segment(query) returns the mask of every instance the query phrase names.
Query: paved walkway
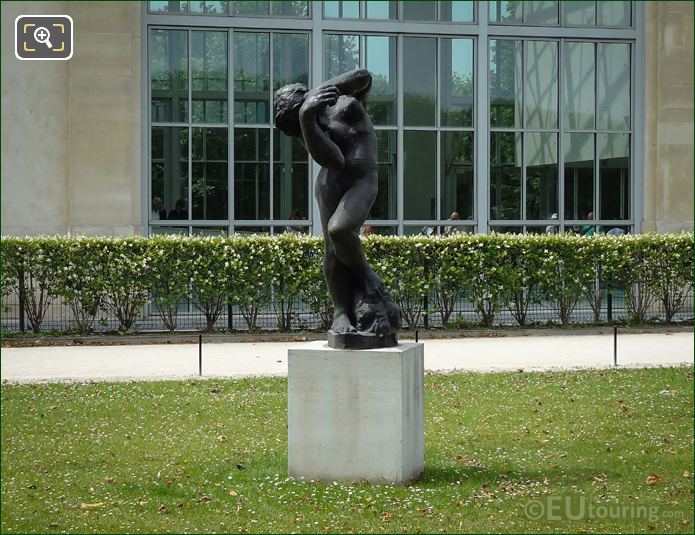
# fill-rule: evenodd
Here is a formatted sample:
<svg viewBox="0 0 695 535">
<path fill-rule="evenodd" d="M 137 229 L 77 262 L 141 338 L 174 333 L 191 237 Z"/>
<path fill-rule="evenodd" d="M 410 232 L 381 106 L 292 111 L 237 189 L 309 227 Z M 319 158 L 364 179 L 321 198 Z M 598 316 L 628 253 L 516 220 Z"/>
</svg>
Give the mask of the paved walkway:
<svg viewBox="0 0 695 535">
<path fill-rule="evenodd" d="M 191 344 L 161 345 L 91 346 L 3 348 L 0 362 L 1 378 L 10 382 L 112 380 L 191 378 L 198 373 L 198 346 Z M 532 336 L 522 337 L 445 339 L 425 340 L 425 368 L 432 371 L 470 370 L 475 371 L 530 370 L 546 370 L 580 368 L 606 368 L 613 364 L 613 338 L 611 334 L 597 335 Z M 276 342 L 228 343 L 203 345 L 203 375 L 209 377 L 235 377 L 269 375 L 287 375 L 287 349 L 301 347 L 305 342 L 280 343 Z M 618 340 L 618 364 L 627 367 L 692 365 L 694 357 L 694 336 L 692 332 L 675 333 L 621 334 Z"/>
</svg>

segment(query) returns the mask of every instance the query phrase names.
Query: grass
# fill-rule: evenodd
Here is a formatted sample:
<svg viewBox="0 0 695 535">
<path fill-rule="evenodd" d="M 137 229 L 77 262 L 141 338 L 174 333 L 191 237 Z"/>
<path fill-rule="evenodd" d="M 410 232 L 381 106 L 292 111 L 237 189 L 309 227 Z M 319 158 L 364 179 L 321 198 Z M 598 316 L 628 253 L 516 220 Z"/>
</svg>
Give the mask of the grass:
<svg viewBox="0 0 695 535">
<path fill-rule="evenodd" d="M 684 368 L 540 373 L 426 375 L 426 468 L 421 480 L 408 487 L 354 483 L 331 484 L 293 481 L 286 477 L 286 380 L 279 378 L 161 382 L 28 385 L 2 386 L 2 532 L 464 532 L 693 532 L 693 367 Z M 529 501 L 566 498 L 598 509 L 578 520 L 536 520 L 525 515 Z M 626 507 L 618 518 L 598 518 L 608 505 Z"/>
</svg>

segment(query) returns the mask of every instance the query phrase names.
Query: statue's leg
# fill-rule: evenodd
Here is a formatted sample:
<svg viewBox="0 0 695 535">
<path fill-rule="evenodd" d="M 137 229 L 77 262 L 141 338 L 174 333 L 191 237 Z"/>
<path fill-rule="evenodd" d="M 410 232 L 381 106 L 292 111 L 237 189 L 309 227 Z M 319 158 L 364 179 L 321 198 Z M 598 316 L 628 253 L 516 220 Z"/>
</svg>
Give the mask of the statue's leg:
<svg viewBox="0 0 695 535">
<path fill-rule="evenodd" d="M 318 203 L 325 244 L 323 268 L 325 278 L 329 292 L 334 305 L 334 318 L 331 330 L 337 333 L 355 332 L 355 328 L 353 282 L 353 271 L 338 259 L 335 253 L 334 245 L 327 231 L 328 225 L 341 199 L 342 193 L 335 183 L 327 180 L 325 176 L 319 175 L 315 189 L 315 193 Z"/>
<path fill-rule="evenodd" d="M 354 298 L 352 286 L 353 284 L 352 280 L 353 274 L 351 270 L 336 258 L 334 247 L 329 237 L 324 232 L 325 246 L 324 261 L 323 266 L 325 279 L 334 305 L 334 318 L 331 330 L 337 333 L 356 332 L 355 324 L 356 322 L 353 309 Z"/>
<path fill-rule="evenodd" d="M 327 231 L 329 238 L 333 245 L 337 259 L 353 271 L 355 281 L 360 287 L 355 289 L 355 294 L 367 293 L 380 286 L 381 282 L 367 262 L 359 237 L 359 230 L 366 219 L 377 192 L 375 177 L 369 176 L 357 179 L 351 187 L 343 194 L 337 207 L 328 222 Z"/>
</svg>

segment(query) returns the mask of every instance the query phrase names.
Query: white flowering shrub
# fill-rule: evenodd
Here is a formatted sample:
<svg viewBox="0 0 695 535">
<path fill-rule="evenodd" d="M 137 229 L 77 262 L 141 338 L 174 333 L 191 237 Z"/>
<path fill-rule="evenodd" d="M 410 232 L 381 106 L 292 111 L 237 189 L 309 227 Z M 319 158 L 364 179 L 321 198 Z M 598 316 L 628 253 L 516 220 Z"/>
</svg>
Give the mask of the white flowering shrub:
<svg viewBox="0 0 695 535">
<path fill-rule="evenodd" d="M 279 236 L 221 237 L 84 238 L 74 237 L 1 238 L 0 245 L 3 296 L 17 291 L 30 327 L 38 332 L 53 299 L 60 297 L 69 305 L 80 332 L 89 332 L 99 309 L 118 319 L 121 330 L 132 330 L 148 298 L 170 332 L 176 331 L 178 311 L 191 298 L 211 331 L 227 305 L 238 306 L 249 330 L 255 330 L 260 312 L 273 310 L 279 330 L 288 330 L 297 324 L 297 314 L 303 304 L 320 317 L 325 328 L 332 320 L 333 309 L 323 275 L 323 238 L 288 234 Z M 607 288 L 625 288 L 626 306 L 632 323 L 650 321 L 654 303 L 661 303 L 664 320 L 671 321 L 684 307 L 692 293 L 693 235 L 581 236 L 456 235 L 445 237 L 402 237 L 370 236 L 362 240 L 368 260 L 401 307 L 405 324 L 412 328 L 422 324 L 425 297 L 432 297 L 432 306 L 446 327 L 457 305 L 464 299 L 471 302 L 484 326 L 494 326 L 496 316 L 505 308 L 524 326 L 530 304 L 544 302 L 551 307 L 560 323 L 568 324 L 580 299 L 587 299 L 598 321 Z"/>
<path fill-rule="evenodd" d="M 374 271 L 381 279 L 389 290 L 396 303 L 400 306 L 402 317 L 406 326 L 414 328 L 418 325 L 423 309 L 424 298 L 429 292 L 432 285 L 432 274 L 426 269 L 427 263 L 428 245 L 432 239 L 420 236 L 395 238 L 391 237 L 370 236 L 362 241 L 366 254 Z"/>
<path fill-rule="evenodd" d="M 654 282 L 654 290 L 664 309 L 665 321 L 670 323 L 675 315 L 683 308 L 692 291 L 693 285 L 693 240 L 691 235 L 682 234 L 680 235 L 668 235 L 661 239 L 657 247 L 653 248 L 655 256 L 654 262 L 657 276 Z"/>
<path fill-rule="evenodd" d="M 148 298 L 152 274 L 149 250 L 149 242 L 141 238 L 130 237 L 119 239 L 109 240 L 104 243 L 106 250 L 104 256 L 104 290 L 105 294 L 104 307 L 119 320 L 119 331 L 130 331 Z"/>
<path fill-rule="evenodd" d="M 180 236 L 157 236 L 148 239 L 147 248 L 147 255 L 149 268 L 147 281 L 152 302 L 165 327 L 172 333 L 176 330 L 177 325 L 179 308 L 187 303 L 189 297 L 192 266 L 190 252 L 192 244 L 196 241 Z"/>
<path fill-rule="evenodd" d="M 100 238 L 78 236 L 60 243 L 61 254 L 53 260 L 59 267 L 55 291 L 68 303 L 80 334 L 86 334 L 90 332 L 97 313 L 105 302 L 107 293 L 106 283 L 108 276 L 106 269 L 108 264 L 110 245 Z"/>
<path fill-rule="evenodd" d="M 257 330 L 257 321 L 260 311 L 267 309 L 271 302 L 271 290 L 275 268 L 273 264 L 274 238 L 267 236 L 255 236 L 243 238 L 239 237 L 232 238 L 233 245 L 239 253 L 239 265 L 235 283 L 231 289 L 230 301 L 238 306 L 249 330 L 253 331 Z"/>
<path fill-rule="evenodd" d="M 186 259 L 189 265 L 193 298 L 193 304 L 204 316 L 206 320 L 206 331 L 210 332 L 214 330 L 215 324 L 229 300 L 228 298 L 230 290 L 233 286 L 236 272 L 239 268 L 240 259 L 238 253 L 231 247 L 225 243 L 225 237 L 195 237 L 187 240 Z"/>
<path fill-rule="evenodd" d="M 16 291 L 22 295 L 21 301 L 29 325 L 34 332 L 38 333 L 51 303 L 58 293 L 58 286 L 57 282 L 60 266 L 58 259 L 61 255 L 62 245 L 60 238 L 46 237 L 19 238 L 13 237 L 3 237 L 0 243 L 2 249 L 3 295 Z"/>
<path fill-rule="evenodd" d="M 298 305 L 302 299 L 307 288 L 316 282 L 318 275 L 311 265 L 320 264 L 322 255 L 321 249 L 316 246 L 320 244 L 316 238 L 289 233 L 285 233 L 272 239 L 269 262 L 272 272 L 272 304 L 277 320 L 278 329 L 282 331 L 289 331 L 296 314 Z"/>
</svg>

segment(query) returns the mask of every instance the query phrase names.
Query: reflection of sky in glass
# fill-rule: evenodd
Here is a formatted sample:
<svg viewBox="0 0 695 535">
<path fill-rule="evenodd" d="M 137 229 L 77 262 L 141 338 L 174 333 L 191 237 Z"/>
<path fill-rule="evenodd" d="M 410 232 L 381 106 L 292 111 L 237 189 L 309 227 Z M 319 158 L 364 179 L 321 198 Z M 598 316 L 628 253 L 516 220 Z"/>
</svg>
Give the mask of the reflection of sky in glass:
<svg viewBox="0 0 695 535">
<path fill-rule="evenodd" d="M 471 39 L 451 39 L 452 55 L 452 77 L 457 76 L 464 78 L 472 75 L 472 66 L 473 56 L 472 49 L 473 43 Z"/>
<path fill-rule="evenodd" d="M 373 76 L 384 76 L 387 80 L 390 78 L 389 45 L 389 37 L 385 36 L 368 36 L 366 46 L 366 68 L 371 72 Z"/>
<path fill-rule="evenodd" d="M 473 21 L 473 2 L 459 1 L 452 1 L 452 21 Z"/>
<path fill-rule="evenodd" d="M 390 19 L 389 13 L 390 5 L 389 7 L 390 2 L 383 0 L 371 0 L 366 3 L 366 18 L 381 19 Z"/>
</svg>

